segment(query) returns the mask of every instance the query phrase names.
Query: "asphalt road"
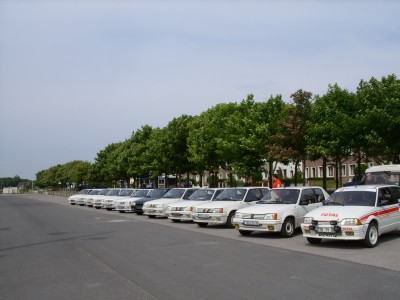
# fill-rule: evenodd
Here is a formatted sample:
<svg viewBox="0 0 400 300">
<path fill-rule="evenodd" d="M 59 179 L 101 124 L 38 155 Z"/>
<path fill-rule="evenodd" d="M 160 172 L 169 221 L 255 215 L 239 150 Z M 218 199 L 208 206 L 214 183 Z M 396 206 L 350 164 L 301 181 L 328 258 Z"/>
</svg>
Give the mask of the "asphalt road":
<svg viewBox="0 0 400 300">
<path fill-rule="evenodd" d="M 147 217 L 69 205 L 66 198 L 40 195 L 0 195 L 0 299 L 97 299 L 298 299 L 398 299 L 400 294 L 400 232 L 382 236 L 380 245 L 372 249 L 363 248 L 360 243 L 324 242 L 319 245 L 309 245 L 300 233 L 291 239 L 283 239 L 273 234 L 258 234 L 243 238 L 236 230 L 215 226 L 200 228 L 194 224 L 173 223 L 166 219 L 151 219 Z"/>
</svg>

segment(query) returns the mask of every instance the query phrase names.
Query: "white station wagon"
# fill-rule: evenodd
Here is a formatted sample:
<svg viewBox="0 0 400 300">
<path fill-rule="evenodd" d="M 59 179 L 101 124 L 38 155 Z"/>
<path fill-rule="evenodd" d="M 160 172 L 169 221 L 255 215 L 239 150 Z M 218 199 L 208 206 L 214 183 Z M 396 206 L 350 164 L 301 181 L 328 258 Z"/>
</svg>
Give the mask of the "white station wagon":
<svg viewBox="0 0 400 300">
<path fill-rule="evenodd" d="M 365 247 L 375 247 L 378 243 L 378 237 L 383 234 L 392 231 L 400 229 L 400 187 L 395 185 L 360 185 L 340 188 L 333 193 L 323 206 L 312 211 L 306 215 L 301 226 L 304 235 L 307 239 L 309 243 L 314 244 L 320 243 L 322 239 L 351 240 L 363 240 Z"/>
<path fill-rule="evenodd" d="M 290 237 L 294 236 L 296 228 L 299 228 L 305 214 L 322 205 L 322 201 L 329 198 L 329 194 L 325 190 L 320 187 L 290 187 L 284 188 L 273 189 L 266 195 L 255 205 L 238 210 L 233 221 L 240 234 L 244 235 L 248 235 L 255 231 L 268 232 L 280 232 L 282 237 Z"/>
<path fill-rule="evenodd" d="M 198 205 L 194 207 L 191 215 L 194 222 L 201 227 L 205 227 L 209 224 L 226 224 L 227 227 L 233 228 L 233 220 L 235 213 L 238 209 L 244 208 L 253 205 L 264 197 L 270 189 L 266 187 L 241 187 L 239 188 L 227 188 L 211 202 Z"/>
</svg>

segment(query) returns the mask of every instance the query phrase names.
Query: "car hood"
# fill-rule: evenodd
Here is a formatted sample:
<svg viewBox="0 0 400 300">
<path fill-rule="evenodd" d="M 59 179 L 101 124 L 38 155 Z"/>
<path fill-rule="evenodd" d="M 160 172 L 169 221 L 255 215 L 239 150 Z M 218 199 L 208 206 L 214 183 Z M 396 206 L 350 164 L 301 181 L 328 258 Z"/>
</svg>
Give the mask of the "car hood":
<svg viewBox="0 0 400 300">
<path fill-rule="evenodd" d="M 151 204 L 166 204 L 178 202 L 185 201 L 180 198 L 161 198 L 159 199 L 153 200 L 152 199 Z"/>
<path fill-rule="evenodd" d="M 312 212 L 307 213 L 305 217 L 311 217 L 315 219 L 320 221 L 341 220 L 345 218 L 360 218 L 373 212 L 377 210 L 375 207 L 351 206 L 335 206 L 325 205 L 327 206 L 322 206 L 311 211 Z"/>
<path fill-rule="evenodd" d="M 206 201 L 202 200 L 184 200 L 186 201 L 179 202 L 172 205 L 170 206 L 173 207 L 184 207 L 197 206 L 201 204 L 205 204 L 211 202 L 211 200 Z"/>
<path fill-rule="evenodd" d="M 253 214 L 278 213 L 281 213 L 285 211 L 291 210 L 295 208 L 296 204 L 256 204 L 251 206 L 238 210 L 238 212 Z"/>
<path fill-rule="evenodd" d="M 197 205 L 196 204 L 196 208 L 239 208 L 243 206 L 245 202 L 241 201 L 210 201 L 210 202 Z"/>
</svg>

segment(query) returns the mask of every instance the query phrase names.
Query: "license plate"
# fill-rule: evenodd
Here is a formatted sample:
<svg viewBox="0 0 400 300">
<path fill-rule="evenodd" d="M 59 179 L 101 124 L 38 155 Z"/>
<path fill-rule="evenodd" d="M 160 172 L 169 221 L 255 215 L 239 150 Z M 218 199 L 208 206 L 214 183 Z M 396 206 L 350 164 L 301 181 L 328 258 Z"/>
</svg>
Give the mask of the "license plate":
<svg viewBox="0 0 400 300">
<path fill-rule="evenodd" d="M 332 227 L 319 227 L 317 231 L 323 233 L 334 233 L 334 228 Z"/>
<path fill-rule="evenodd" d="M 147 210 L 148 213 L 152 213 L 156 212 L 156 210 Z"/>
<path fill-rule="evenodd" d="M 258 226 L 259 224 L 259 220 L 243 220 L 243 225 L 254 226 Z"/>
<path fill-rule="evenodd" d="M 203 218 L 204 219 L 209 218 L 209 215 L 207 214 L 198 214 L 197 217 L 199 218 Z"/>
</svg>

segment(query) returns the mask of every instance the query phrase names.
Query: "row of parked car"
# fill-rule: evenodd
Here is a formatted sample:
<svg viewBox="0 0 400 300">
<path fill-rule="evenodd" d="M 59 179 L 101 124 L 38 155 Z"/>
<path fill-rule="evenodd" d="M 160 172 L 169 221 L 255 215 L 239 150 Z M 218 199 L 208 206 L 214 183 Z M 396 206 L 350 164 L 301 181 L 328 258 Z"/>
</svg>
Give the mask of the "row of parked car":
<svg viewBox="0 0 400 300">
<path fill-rule="evenodd" d="M 102 189 L 84 190 L 68 199 L 70 204 L 115 210 L 121 213 L 130 212 L 140 215 L 144 214 L 151 218 L 161 217 L 169 219 L 174 222 L 193 222 L 201 227 L 205 227 L 209 224 L 218 224 L 237 229 L 241 235 L 249 235 L 253 232 L 279 232 L 281 236 L 286 238 L 294 236 L 297 228 L 301 228 L 303 234 L 311 244 L 321 243 L 322 239 L 362 240 L 367 247 L 375 247 L 378 243 L 378 238 L 381 234 L 400 229 L 400 187 L 396 185 L 360 185 L 340 188 L 330 196 L 325 190 L 318 186 L 298 187 L 290 187 L 271 189 L 264 187 L 210 188 L 162 188 L 149 190 L 145 189 Z"/>
</svg>

